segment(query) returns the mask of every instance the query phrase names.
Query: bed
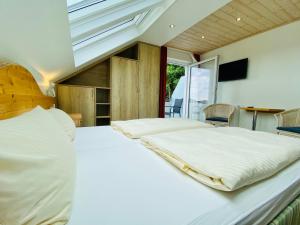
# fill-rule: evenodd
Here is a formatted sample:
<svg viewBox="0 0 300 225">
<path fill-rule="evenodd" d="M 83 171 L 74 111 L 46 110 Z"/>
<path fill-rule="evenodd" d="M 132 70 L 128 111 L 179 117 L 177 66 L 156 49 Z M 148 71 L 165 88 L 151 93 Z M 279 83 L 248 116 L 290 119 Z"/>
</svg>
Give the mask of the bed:
<svg viewBox="0 0 300 225">
<path fill-rule="evenodd" d="M 77 170 L 77 183 L 72 216 L 69 225 L 83 225 L 87 220 L 92 224 L 103 224 L 110 225 L 115 224 L 146 225 L 155 224 L 189 225 L 199 224 L 204 225 L 227 224 L 267 224 L 282 210 L 300 194 L 300 161 L 294 164 L 272 178 L 232 193 L 226 193 L 214 190 L 195 181 L 164 161 L 154 153 L 143 146 L 137 141 L 132 140 L 108 127 L 77 128 L 75 144 L 78 155 Z"/>
<path fill-rule="evenodd" d="M 14 117 L 31 110 L 39 105 L 46 109 L 54 106 L 55 102 L 55 98 L 44 95 L 41 91 L 38 85 L 30 72 L 23 67 L 19 65 L 9 63 L 0 61 L 0 119 L 6 119 Z"/>
<path fill-rule="evenodd" d="M 299 225 L 299 211 L 300 177 L 300 162 L 298 161 L 271 178 L 231 193 L 227 193 L 214 190 L 195 181 L 172 166 L 159 157 L 153 152 L 145 148 L 139 141 L 130 139 L 108 126 L 104 127 L 77 128 L 76 133 L 75 146 L 77 154 L 77 177 L 72 215 L 68 225 L 98 224 L 113 225 L 167 225 L 229 225 L 234 224 L 245 225 L 280 224 Z M 16 71 L 8 77 L 0 76 L 0 119 L 12 118 L 39 105 L 49 109 L 53 104 L 55 99 L 42 95 L 29 72 L 14 64 Z M 23 87 L 30 84 L 25 92 Z"/>
</svg>

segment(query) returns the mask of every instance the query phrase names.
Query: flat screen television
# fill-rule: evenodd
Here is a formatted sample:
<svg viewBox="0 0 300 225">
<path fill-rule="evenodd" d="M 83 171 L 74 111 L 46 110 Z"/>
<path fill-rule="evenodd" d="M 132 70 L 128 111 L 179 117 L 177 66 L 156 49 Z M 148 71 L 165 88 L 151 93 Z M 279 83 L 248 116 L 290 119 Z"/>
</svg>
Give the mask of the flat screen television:
<svg viewBox="0 0 300 225">
<path fill-rule="evenodd" d="M 249 58 L 244 58 L 246 59 L 243 59 L 227 63 L 219 65 L 219 78 L 218 80 L 219 82 L 236 80 L 245 79 L 246 79 L 247 75 L 248 59 Z"/>
</svg>

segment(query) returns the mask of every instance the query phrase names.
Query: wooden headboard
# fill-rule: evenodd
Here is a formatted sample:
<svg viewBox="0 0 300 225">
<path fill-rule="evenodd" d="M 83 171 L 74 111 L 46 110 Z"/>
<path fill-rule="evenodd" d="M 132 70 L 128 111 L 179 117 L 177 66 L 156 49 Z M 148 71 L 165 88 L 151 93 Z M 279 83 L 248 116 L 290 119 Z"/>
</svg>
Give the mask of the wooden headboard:
<svg viewBox="0 0 300 225">
<path fill-rule="evenodd" d="M 42 106 L 43 108 L 47 109 L 53 106 L 55 102 L 55 98 L 43 95 L 38 85 L 34 79 L 31 73 L 23 67 L 19 65 L 0 62 L 0 120 L 10 118 L 19 115 L 24 112 L 29 111 L 38 105 Z"/>
</svg>

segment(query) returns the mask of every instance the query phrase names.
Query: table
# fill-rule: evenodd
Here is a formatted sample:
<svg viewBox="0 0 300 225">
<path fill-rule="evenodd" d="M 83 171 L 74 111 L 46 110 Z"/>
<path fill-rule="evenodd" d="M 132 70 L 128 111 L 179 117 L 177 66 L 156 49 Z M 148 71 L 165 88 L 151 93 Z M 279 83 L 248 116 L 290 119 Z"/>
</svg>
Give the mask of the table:
<svg viewBox="0 0 300 225">
<path fill-rule="evenodd" d="M 249 112 L 253 112 L 252 126 L 252 130 L 255 130 L 256 128 L 257 115 L 259 112 L 264 113 L 273 113 L 271 114 L 279 113 L 285 111 L 284 109 L 278 109 L 264 108 L 248 107 L 241 107 L 241 109 Z"/>
</svg>

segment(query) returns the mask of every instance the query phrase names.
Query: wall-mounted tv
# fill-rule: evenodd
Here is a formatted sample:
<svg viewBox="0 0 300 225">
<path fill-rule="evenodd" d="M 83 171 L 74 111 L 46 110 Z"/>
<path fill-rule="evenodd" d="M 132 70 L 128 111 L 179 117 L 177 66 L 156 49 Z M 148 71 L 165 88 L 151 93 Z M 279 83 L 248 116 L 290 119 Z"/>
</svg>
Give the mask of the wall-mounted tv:
<svg viewBox="0 0 300 225">
<path fill-rule="evenodd" d="M 219 65 L 219 77 L 218 81 L 220 82 L 227 81 L 238 80 L 242 79 L 246 79 L 247 75 L 248 62 L 248 58 L 244 58 L 246 59 L 243 59 L 227 63 Z"/>
</svg>

